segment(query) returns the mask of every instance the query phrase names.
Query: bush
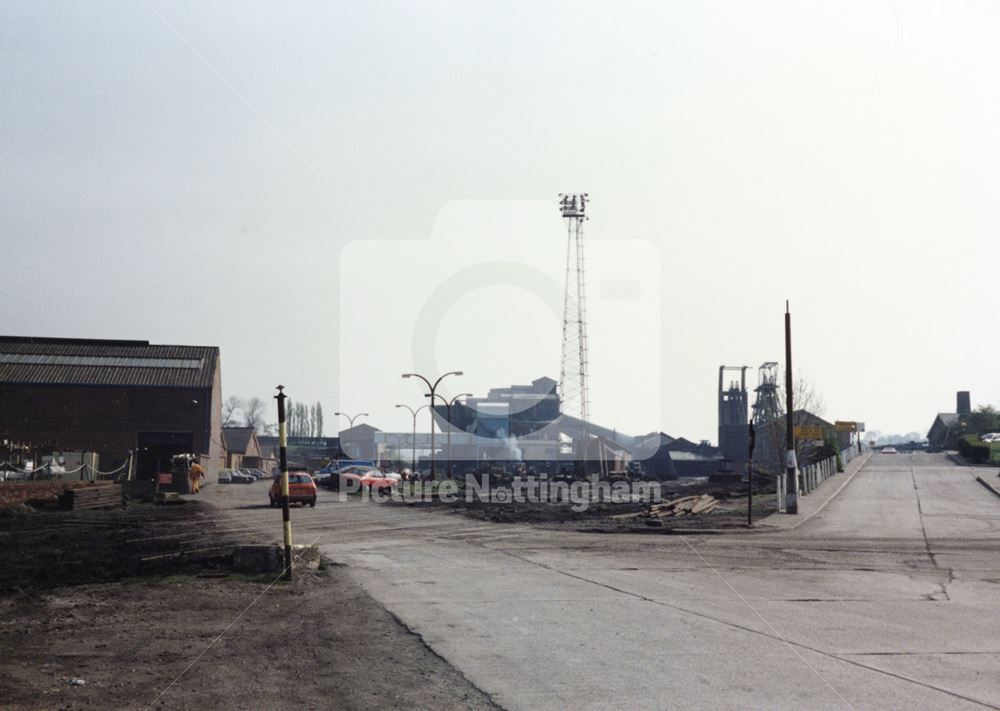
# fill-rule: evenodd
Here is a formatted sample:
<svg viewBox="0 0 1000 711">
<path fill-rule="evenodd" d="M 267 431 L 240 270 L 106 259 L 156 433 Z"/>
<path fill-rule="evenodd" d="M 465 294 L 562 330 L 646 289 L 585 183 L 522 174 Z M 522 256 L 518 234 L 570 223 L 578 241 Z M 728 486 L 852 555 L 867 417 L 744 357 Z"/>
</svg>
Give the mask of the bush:
<svg viewBox="0 0 1000 711">
<path fill-rule="evenodd" d="M 989 443 L 982 442 L 977 435 L 965 435 L 959 439 L 958 444 L 959 451 L 963 456 L 972 461 L 982 463 L 990 461 L 992 456 L 992 449 Z"/>
</svg>

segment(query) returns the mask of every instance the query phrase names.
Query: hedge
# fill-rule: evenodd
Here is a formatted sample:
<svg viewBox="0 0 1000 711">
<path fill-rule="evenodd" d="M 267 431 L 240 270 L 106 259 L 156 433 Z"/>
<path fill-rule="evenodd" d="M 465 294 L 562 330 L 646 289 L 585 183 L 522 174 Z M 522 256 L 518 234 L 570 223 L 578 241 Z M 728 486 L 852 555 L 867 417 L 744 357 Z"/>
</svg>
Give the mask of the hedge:
<svg viewBox="0 0 1000 711">
<path fill-rule="evenodd" d="M 992 449 L 989 443 L 982 442 L 977 435 L 965 435 L 959 439 L 958 444 L 959 451 L 963 456 L 972 461 L 982 463 L 989 462 L 991 459 Z"/>
</svg>

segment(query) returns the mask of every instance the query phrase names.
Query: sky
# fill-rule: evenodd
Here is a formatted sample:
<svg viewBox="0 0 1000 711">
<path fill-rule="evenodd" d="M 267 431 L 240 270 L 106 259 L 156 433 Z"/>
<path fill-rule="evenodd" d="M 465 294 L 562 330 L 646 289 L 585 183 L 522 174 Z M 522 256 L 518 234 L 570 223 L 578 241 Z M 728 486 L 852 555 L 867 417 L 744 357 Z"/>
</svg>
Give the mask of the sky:
<svg viewBox="0 0 1000 711">
<path fill-rule="evenodd" d="M 881 432 L 927 431 L 936 412 L 954 411 L 956 390 L 971 390 L 973 404 L 1000 403 L 999 330 L 993 327 L 1000 203 L 1000 5 L 993 2 L 371 2 L 93 2 L 0 2 L 0 240 L 4 261 L 0 332 L 11 335 L 144 339 L 152 342 L 220 346 L 224 394 L 269 398 L 280 382 L 294 400 L 323 401 L 328 435 L 338 430 L 333 411 L 364 412 L 381 429 L 409 431 L 411 417 L 395 403 L 422 404 L 422 391 L 402 372 L 464 372 L 445 381 L 448 396 L 559 375 L 565 231 L 557 206 L 559 192 L 588 192 L 591 198 L 586 226 L 591 417 L 630 435 L 653 431 L 715 441 L 718 366 L 751 366 L 751 389 L 762 361 L 782 361 L 784 300 L 792 303 L 794 369 L 821 394 L 827 419 L 858 420 Z"/>
</svg>

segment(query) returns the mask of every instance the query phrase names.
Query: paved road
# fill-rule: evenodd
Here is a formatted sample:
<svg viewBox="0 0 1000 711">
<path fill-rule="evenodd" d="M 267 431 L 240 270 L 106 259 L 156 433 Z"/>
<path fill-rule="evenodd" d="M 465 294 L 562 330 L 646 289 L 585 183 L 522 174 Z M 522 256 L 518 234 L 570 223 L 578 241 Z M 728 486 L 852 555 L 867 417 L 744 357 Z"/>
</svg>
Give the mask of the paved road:
<svg viewBox="0 0 1000 711">
<path fill-rule="evenodd" d="M 292 514 L 304 539 L 316 537 L 326 553 L 349 566 L 369 592 L 496 702 L 510 709 L 749 709 L 923 709 L 1000 708 L 1000 500 L 941 455 L 876 455 L 826 508 L 794 531 L 734 536 L 637 536 L 586 534 L 474 522 L 457 515 L 324 500 L 316 509 Z M 274 519 L 274 512 L 246 510 L 240 517 Z"/>
</svg>

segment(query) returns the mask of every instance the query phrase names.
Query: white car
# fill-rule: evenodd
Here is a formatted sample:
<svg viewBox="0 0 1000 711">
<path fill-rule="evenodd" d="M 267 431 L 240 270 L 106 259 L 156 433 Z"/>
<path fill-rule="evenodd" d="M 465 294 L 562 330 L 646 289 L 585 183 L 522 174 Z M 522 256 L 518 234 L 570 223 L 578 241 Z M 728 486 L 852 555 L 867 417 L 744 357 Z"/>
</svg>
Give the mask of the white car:
<svg viewBox="0 0 1000 711">
<path fill-rule="evenodd" d="M 884 454 L 897 454 L 898 450 L 893 447 L 885 447 L 881 449 L 881 453 Z"/>
<path fill-rule="evenodd" d="M 996 442 L 1000 441 L 1000 433 L 987 433 L 980 436 L 981 441 L 986 442 Z"/>
</svg>

